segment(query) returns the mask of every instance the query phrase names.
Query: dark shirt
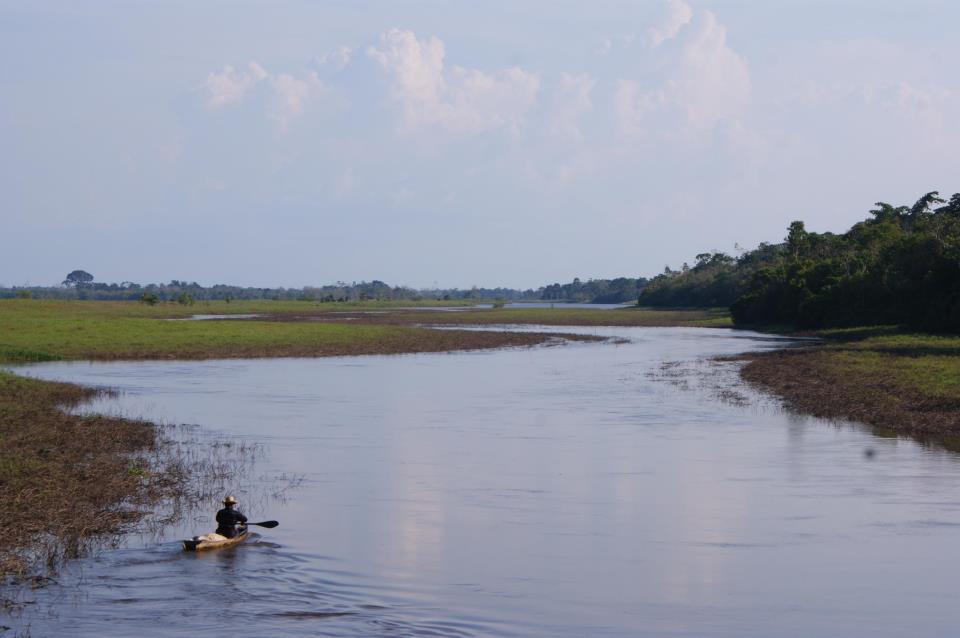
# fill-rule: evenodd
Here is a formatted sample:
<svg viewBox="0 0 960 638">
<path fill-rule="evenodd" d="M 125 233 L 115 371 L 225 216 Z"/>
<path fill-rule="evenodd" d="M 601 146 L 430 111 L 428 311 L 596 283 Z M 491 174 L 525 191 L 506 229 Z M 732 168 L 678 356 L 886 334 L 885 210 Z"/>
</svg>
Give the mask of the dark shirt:
<svg viewBox="0 0 960 638">
<path fill-rule="evenodd" d="M 216 519 L 218 525 L 216 533 L 224 536 L 231 539 L 237 535 L 236 525 L 240 523 L 246 523 L 247 519 L 243 514 L 231 507 L 225 507 L 217 512 Z"/>
</svg>

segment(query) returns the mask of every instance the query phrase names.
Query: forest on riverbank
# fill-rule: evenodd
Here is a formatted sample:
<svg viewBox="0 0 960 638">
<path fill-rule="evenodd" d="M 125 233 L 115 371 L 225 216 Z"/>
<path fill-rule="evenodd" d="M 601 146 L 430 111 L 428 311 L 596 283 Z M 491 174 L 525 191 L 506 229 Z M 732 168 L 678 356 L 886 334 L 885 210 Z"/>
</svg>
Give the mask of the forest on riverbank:
<svg viewBox="0 0 960 638">
<path fill-rule="evenodd" d="M 810 232 L 801 220 L 791 223 L 784 241 L 774 244 L 766 243 L 735 258 L 723 253 L 705 253 L 697 256 L 695 265 L 677 271 L 669 270 L 653 279 L 640 295 L 640 306 L 730 307 L 735 324 L 779 326 L 812 329 L 874 325 L 898 325 L 917 330 L 954 333 L 960 331 L 960 192 L 945 200 L 935 191 L 923 195 L 911 206 L 895 206 L 879 201 L 868 218 L 841 234 Z"/>
</svg>

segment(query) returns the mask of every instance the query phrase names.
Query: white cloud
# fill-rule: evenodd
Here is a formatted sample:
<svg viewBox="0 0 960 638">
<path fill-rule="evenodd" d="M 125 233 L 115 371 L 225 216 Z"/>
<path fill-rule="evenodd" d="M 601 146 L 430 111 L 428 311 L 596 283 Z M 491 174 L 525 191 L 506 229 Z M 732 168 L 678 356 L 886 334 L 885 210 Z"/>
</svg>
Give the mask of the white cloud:
<svg viewBox="0 0 960 638">
<path fill-rule="evenodd" d="M 281 131 L 286 131 L 292 119 L 301 115 L 307 103 L 322 93 L 324 87 L 315 72 L 309 72 L 301 79 L 286 73 L 277 76 L 271 79 L 273 94 L 266 116 L 277 123 Z"/>
<path fill-rule="evenodd" d="M 675 37 L 684 26 L 690 23 L 694 15 L 691 7 L 682 0 L 667 0 L 665 4 L 665 14 L 660 24 L 647 30 L 649 42 L 652 46 L 657 47 L 666 41 Z"/>
<path fill-rule="evenodd" d="M 206 105 L 213 110 L 243 100 L 255 88 L 262 85 L 269 87 L 266 105 L 266 117 L 275 123 L 282 133 L 287 130 L 292 120 L 301 115 L 308 104 L 322 94 L 325 88 L 315 71 L 309 71 L 298 77 L 290 73 L 271 74 L 256 62 L 250 62 L 246 71 L 239 71 L 227 64 L 219 73 L 209 73 L 204 86 L 206 93 Z M 339 57 L 331 59 L 343 59 Z"/>
<path fill-rule="evenodd" d="M 726 39 L 726 28 L 718 22 L 711 11 L 701 11 L 672 31 L 661 31 L 671 34 L 672 46 L 658 51 L 662 82 L 648 87 L 633 79 L 622 79 L 617 83 L 614 102 L 619 123 L 623 132 L 636 134 L 666 127 L 678 134 L 689 134 L 712 126 L 719 122 L 739 118 L 750 98 L 751 90 L 750 74 L 745 60 L 728 46 Z"/>
<path fill-rule="evenodd" d="M 443 42 L 434 37 L 419 39 L 413 32 L 393 29 L 381 35 L 380 47 L 368 47 L 367 54 L 391 76 L 390 96 L 402 109 L 403 128 L 408 129 L 434 125 L 453 131 L 472 133 L 519 124 L 534 103 L 540 87 L 538 76 L 514 66 L 493 75 L 476 69 L 445 65 L 445 48 Z"/>
<path fill-rule="evenodd" d="M 343 69 L 351 62 L 353 51 L 349 46 L 342 45 L 317 58 L 316 62 L 320 65 L 330 65 L 339 70 Z"/>
<path fill-rule="evenodd" d="M 238 101 L 259 82 L 268 76 L 266 70 L 256 62 L 250 61 L 247 71 L 239 71 L 230 66 L 226 66 L 218 73 L 209 72 L 204 87 L 207 93 L 207 106 L 214 109 Z"/>
</svg>

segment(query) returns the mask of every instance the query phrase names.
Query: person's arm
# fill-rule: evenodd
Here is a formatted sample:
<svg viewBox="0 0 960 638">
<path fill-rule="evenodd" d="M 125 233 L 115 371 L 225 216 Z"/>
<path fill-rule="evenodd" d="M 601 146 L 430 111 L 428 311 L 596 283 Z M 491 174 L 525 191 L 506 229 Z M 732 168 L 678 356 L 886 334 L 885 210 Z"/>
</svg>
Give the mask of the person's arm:
<svg viewBox="0 0 960 638">
<path fill-rule="evenodd" d="M 243 514 L 240 512 L 236 512 L 236 517 L 238 521 L 242 523 L 246 523 L 247 521 L 247 517 Z"/>
</svg>

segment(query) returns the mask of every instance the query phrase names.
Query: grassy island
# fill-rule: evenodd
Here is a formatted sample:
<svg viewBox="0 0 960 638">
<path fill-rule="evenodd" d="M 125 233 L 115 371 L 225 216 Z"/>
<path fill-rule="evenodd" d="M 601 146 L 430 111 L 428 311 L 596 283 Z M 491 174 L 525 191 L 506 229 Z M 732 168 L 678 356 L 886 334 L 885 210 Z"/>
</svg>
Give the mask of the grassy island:
<svg viewBox="0 0 960 638">
<path fill-rule="evenodd" d="M 933 438 L 956 450 L 960 441 L 960 337 L 928 335 L 898 331 L 894 328 L 869 328 L 871 329 L 826 331 L 820 334 L 826 341 L 811 347 L 793 348 L 742 356 L 747 362 L 741 373 L 744 379 L 782 397 L 789 406 L 802 412 L 828 418 L 845 418 L 876 426 L 878 433 L 905 434 L 921 439 Z"/>
</svg>

